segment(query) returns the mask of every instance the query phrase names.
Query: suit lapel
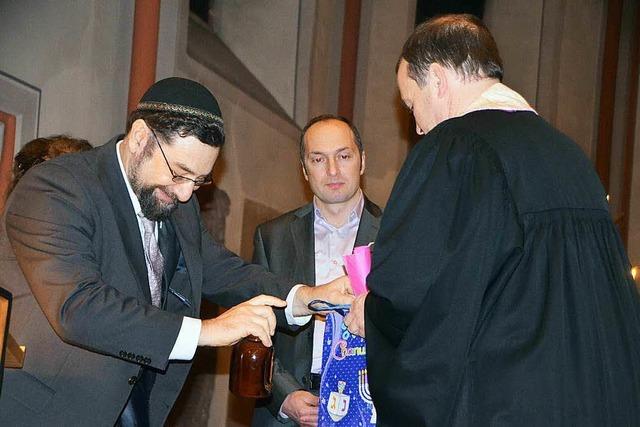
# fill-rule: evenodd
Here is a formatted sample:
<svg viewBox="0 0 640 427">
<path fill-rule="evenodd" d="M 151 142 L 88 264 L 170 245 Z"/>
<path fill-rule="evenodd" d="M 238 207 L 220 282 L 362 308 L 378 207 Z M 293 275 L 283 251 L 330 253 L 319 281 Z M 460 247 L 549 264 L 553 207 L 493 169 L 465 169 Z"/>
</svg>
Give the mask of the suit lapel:
<svg viewBox="0 0 640 427">
<path fill-rule="evenodd" d="M 380 209 L 365 197 L 364 207 L 362 213 L 355 241 L 354 247 L 367 245 L 375 240 L 379 228 L 381 213 Z"/>
<path fill-rule="evenodd" d="M 177 266 L 179 254 L 179 249 L 175 231 L 171 221 L 164 221 L 159 225 L 158 241 L 159 247 L 164 259 L 163 290 L 163 302 L 166 298 L 166 293 L 173 277 Z"/>
<path fill-rule="evenodd" d="M 197 215 L 192 215 L 192 212 L 196 212 L 193 206 L 195 202 L 192 200 L 186 204 L 181 204 L 171 216 L 171 223 L 176 233 L 178 248 L 176 248 L 176 266 L 180 250 L 182 251 L 191 286 L 195 314 L 199 313 L 200 307 L 200 298 L 194 297 L 201 295 L 202 283 L 202 261 L 199 250 L 200 244 L 200 221 Z"/>
<path fill-rule="evenodd" d="M 130 266 L 134 273 L 139 290 L 145 297 L 147 301 L 151 301 L 144 251 L 136 216 L 116 155 L 116 142 L 122 138 L 120 136 L 113 139 L 103 146 L 99 148 L 100 152 L 98 159 L 99 177 L 105 191 L 111 201 L 111 205 Z"/>
<path fill-rule="evenodd" d="M 302 277 L 305 284 L 315 284 L 315 244 L 313 224 L 313 205 L 309 203 L 295 212 L 296 218 L 290 223 L 290 230 L 295 250 L 295 264 L 296 273 L 294 277 Z"/>
</svg>

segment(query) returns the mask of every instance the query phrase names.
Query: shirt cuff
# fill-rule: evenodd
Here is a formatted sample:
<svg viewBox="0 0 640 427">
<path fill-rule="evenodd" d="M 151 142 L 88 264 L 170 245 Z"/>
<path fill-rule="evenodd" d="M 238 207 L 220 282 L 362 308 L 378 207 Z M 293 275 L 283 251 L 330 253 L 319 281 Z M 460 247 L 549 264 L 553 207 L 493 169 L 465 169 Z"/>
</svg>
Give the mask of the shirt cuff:
<svg viewBox="0 0 640 427">
<path fill-rule="evenodd" d="M 289 418 L 282 410 L 282 406 L 284 405 L 284 401 L 280 408 L 278 413 L 278 417 L 279 417 L 283 420 L 288 420 Z"/>
<path fill-rule="evenodd" d="M 202 320 L 184 316 L 182 323 L 177 339 L 169 356 L 169 360 L 191 360 L 195 353 L 199 339 Z"/>
<path fill-rule="evenodd" d="M 287 305 L 285 309 L 285 314 L 288 324 L 291 325 L 302 326 L 308 323 L 312 317 L 312 315 L 300 316 L 298 317 L 293 315 L 293 304 L 298 289 L 306 285 L 298 284 L 293 287 L 288 294 L 286 299 Z"/>
</svg>

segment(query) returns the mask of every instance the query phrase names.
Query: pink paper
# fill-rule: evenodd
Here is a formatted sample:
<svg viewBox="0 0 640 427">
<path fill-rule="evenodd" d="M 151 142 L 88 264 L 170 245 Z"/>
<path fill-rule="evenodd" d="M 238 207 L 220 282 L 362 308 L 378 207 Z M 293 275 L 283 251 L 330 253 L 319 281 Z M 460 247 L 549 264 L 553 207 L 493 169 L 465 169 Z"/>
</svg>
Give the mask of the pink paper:
<svg viewBox="0 0 640 427">
<path fill-rule="evenodd" d="M 371 268 L 371 250 L 369 246 L 360 246 L 354 248 L 352 255 L 344 255 L 343 258 L 346 271 L 351 283 L 351 286 L 356 296 L 365 293 L 368 289 L 366 284 L 366 280 Z"/>
</svg>

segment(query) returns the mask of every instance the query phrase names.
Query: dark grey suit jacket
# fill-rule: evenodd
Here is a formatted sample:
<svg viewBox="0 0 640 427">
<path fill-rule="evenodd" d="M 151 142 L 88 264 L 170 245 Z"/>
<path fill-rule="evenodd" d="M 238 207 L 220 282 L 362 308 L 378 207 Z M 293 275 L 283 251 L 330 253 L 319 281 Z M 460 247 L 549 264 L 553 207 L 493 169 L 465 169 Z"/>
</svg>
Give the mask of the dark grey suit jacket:
<svg viewBox="0 0 640 427">
<path fill-rule="evenodd" d="M 314 215 L 313 204 L 308 204 L 257 227 L 254 238 L 254 262 L 262 265 L 274 273 L 297 283 L 315 283 Z M 277 415 L 286 396 L 296 390 L 309 389 L 309 376 L 311 365 L 313 338 L 313 320 L 294 332 L 278 329 L 274 340 L 276 358 L 274 369 L 272 398 L 258 403 L 254 412 L 253 426 L 281 426 L 283 421 Z M 375 240 L 382 213 L 379 207 L 366 198 L 354 246 L 365 245 Z M 294 425 L 290 420 L 285 424 Z"/>
<path fill-rule="evenodd" d="M 114 140 L 89 152 L 63 156 L 34 167 L 19 183 L 11 196 L 6 213 L 6 230 L 11 248 L 4 233 L 0 233 L 0 258 L 3 262 L 0 284 L 15 295 L 11 331 L 18 342 L 27 346 L 24 370 L 6 370 L 0 403 L 0 425 L 85 425 L 112 426 L 120 413 L 143 366 L 158 372 L 150 399 L 151 425 L 162 425 L 180 390 L 190 367 L 190 362 L 168 360 L 184 316 L 199 317 L 201 297 L 206 297 L 224 306 L 233 305 L 263 292 L 285 298 L 293 283 L 276 278 L 259 266 L 248 264 L 211 239 L 202 224 L 195 197 L 180 206 L 162 226 L 159 242 L 166 259 L 162 309 L 151 306 L 142 243 L 135 214 L 118 165 Z M 12 248 L 18 261 L 11 257 Z"/>
</svg>

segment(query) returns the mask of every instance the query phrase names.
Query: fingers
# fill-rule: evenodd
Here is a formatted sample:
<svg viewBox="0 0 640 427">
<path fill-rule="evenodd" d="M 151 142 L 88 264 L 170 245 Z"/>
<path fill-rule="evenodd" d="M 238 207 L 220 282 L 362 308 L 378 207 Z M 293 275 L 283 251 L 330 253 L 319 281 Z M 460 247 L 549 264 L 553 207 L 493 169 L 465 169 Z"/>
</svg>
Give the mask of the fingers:
<svg viewBox="0 0 640 427">
<path fill-rule="evenodd" d="M 357 335 L 355 328 L 354 319 L 354 315 L 350 312 L 344 317 L 343 322 L 344 324 L 351 333 Z"/>
<path fill-rule="evenodd" d="M 364 311 L 367 293 L 358 296 L 353 302 L 350 311 L 344 319 L 344 324 L 352 334 L 358 335 L 365 338 L 365 315 Z"/>
<path fill-rule="evenodd" d="M 280 299 L 274 296 L 268 295 L 259 295 L 247 301 L 242 304 L 255 305 L 263 305 L 277 307 L 286 307 L 287 304 L 286 301 Z"/>
<path fill-rule="evenodd" d="M 294 421 L 301 426 L 317 426 L 318 420 L 318 407 L 319 401 L 318 397 L 307 391 L 301 390 L 293 392 L 286 397 L 282 405 L 282 411 Z"/>
<path fill-rule="evenodd" d="M 310 290 L 312 299 L 317 299 L 325 301 L 332 304 L 351 304 L 354 298 L 353 292 L 351 288 L 349 280 L 347 276 L 342 276 L 326 284 L 314 287 Z"/>
<path fill-rule="evenodd" d="M 306 392 L 304 396 L 303 397 L 304 402 L 311 407 L 317 407 L 319 404 L 319 397 L 310 393 Z"/>
<path fill-rule="evenodd" d="M 276 326 L 277 323 L 275 315 L 271 307 L 284 307 L 288 304 L 285 301 L 270 295 L 259 295 L 239 305 L 251 310 L 254 315 L 262 317 L 266 320 L 266 331 L 268 335 L 274 335 Z M 260 340 L 267 346 L 266 340 Z M 267 341 L 271 342 L 270 337 Z"/>
<path fill-rule="evenodd" d="M 265 346 L 271 346 L 272 344 L 271 336 L 275 333 L 276 321 L 275 315 L 270 306 L 244 306 L 243 308 L 242 318 L 237 320 L 244 319 L 249 332 L 247 335 L 253 335 L 259 338 Z"/>
<path fill-rule="evenodd" d="M 238 310 L 243 310 L 246 314 L 254 317 L 261 318 L 266 322 L 266 326 L 265 330 L 267 331 L 269 335 L 274 335 L 277 321 L 273 309 L 268 305 L 249 305 L 244 303 L 238 306 Z M 259 319 L 255 319 L 261 322 L 263 322 Z"/>
<path fill-rule="evenodd" d="M 253 323 L 249 325 L 251 329 L 247 335 L 252 335 L 258 337 L 264 346 L 269 347 L 273 346 L 272 345 L 271 335 L 265 327 L 264 321 L 257 321 L 253 318 Z"/>
<path fill-rule="evenodd" d="M 232 345 L 248 335 L 253 335 L 259 338 L 262 343 L 266 346 L 272 346 L 271 335 L 275 334 L 276 322 L 276 318 L 271 305 L 264 305 L 260 302 L 269 302 L 280 303 L 278 299 L 273 297 L 263 295 L 264 298 L 255 298 L 232 308 L 226 311 L 216 318 L 204 322 L 199 341 L 199 345 L 220 346 Z"/>
<path fill-rule="evenodd" d="M 317 427 L 318 423 L 318 413 L 311 415 L 303 415 L 300 419 L 298 424 L 302 427 Z"/>
<path fill-rule="evenodd" d="M 345 275 L 338 278 L 333 281 L 336 282 L 337 287 L 339 287 L 345 295 L 354 295 L 353 288 L 351 287 L 351 283 L 349 277 Z"/>
</svg>

